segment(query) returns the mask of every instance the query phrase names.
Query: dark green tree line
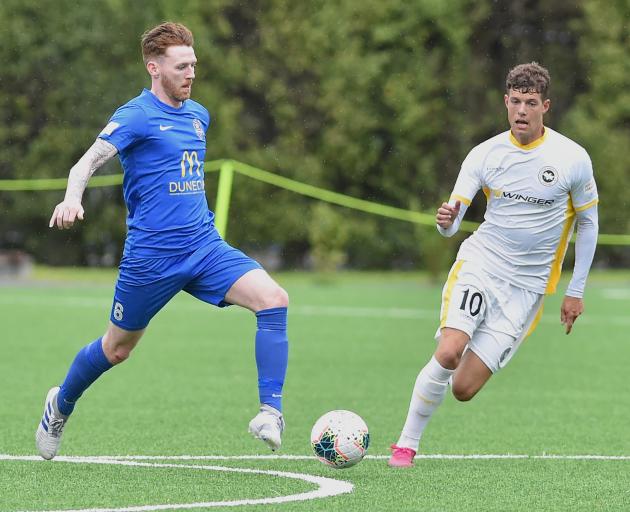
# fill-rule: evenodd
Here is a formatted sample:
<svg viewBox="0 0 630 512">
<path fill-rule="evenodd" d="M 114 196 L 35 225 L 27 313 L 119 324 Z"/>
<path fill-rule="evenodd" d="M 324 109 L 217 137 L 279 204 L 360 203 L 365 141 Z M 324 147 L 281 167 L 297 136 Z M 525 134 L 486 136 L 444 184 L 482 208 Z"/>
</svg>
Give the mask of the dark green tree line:
<svg viewBox="0 0 630 512">
<path fill-rule="evenodd" d="M 553 78 L 550 123 L 588 148 L 598 172 L 605 232 L 630 232 L 629 205 L 623 196 L 624 142 L 628 135 L 628 23 L 629 1 L 556 3 L 541 1 L 473 0 L 362 0 L 295 2 L 287 0 L 195 0 L 142 2 L 4 0 L 0 5 L 0 55 L 4 64 L 0 80 L 0 178 L 63 177 L 104 126 L 114 109 L 149 84 L 140 56 L 139 36 L 146 28 L 166 19 L 184 22 L 194 31 L 199 64 L 193 97 L 207 107 L 213 119 L 208 138 L 208 159 L 232 158 L 318 186 L 404 208 L 430 211 L 449 194 L 463 158 L 473 145 L 507 127 L 502 97 L 505 73 L 516 63 L 536 60 L 549 67 Z M 250 251 L 273 249 L 281 253 L 287 265 L 300 265 L 321 235 L 320 223 L 328 230 L 343 221 L 344 227 L 332 235 L 349 265 L 357 267 L 439 267 L 457 243 L 436 238 L 434 230 L 330 207 L 317 209 L 315 202 L 237 175 L 231 208 L 229 240 Z M 56 264 L 109 264 L 117 260 L 125 234 L 124 209 L 120 188 L 89 189 L 85 196 L 86 221 L 75 231 L 60 233 L 48 232 L 47 219 L 62 192 L 1 192 L 0 248 L 20 247 L 34 254 L 38 261 Z M 216 177 L 207 176 L 209 203 L 213 207 Z M 118 163 L 110 163 L 99 173 L 120 173 Z M 622 260 L 627 251 L 609 250 L 613 262 Z M 472 208 L 470 215 L 480 221 L 483 201 Z"/>
</svg>

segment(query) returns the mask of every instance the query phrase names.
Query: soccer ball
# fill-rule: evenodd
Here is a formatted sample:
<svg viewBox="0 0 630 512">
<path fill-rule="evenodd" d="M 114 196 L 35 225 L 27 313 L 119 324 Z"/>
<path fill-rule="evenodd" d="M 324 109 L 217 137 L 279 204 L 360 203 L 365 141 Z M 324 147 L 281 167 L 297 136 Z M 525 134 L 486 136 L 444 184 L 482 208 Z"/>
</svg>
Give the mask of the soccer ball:
<svg viewBox="0 0 630 512">
<path fill-rule="evenodd" d="M 361 417 L 351 411 L 343 410 L 335 410 L 326 413 L 317 420 L 311 432 L 311 444 L 315 454 L 324 464 L 337 469 L 350 467 L 361 461 L 365 455 L 369 444 L 369 436 L 368 427 Z"/>
</svg>

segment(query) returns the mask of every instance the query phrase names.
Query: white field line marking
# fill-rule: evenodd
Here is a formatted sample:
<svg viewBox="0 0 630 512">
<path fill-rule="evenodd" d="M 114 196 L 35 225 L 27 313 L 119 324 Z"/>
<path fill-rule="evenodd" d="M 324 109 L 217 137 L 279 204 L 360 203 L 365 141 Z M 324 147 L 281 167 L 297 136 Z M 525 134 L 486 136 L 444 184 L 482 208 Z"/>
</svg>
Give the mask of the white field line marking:
<svg viewBox="0 0 630 512">
<path fill-rule="evenodd" d="M 421 320 L 428 319 L 438 321 L 439 313 L 439 308 L 432 309 L 412 308 L 388 308 L 344 306 L 292 305 L 289 311 L 289 315 L 310 316 L 379 319 Z M 74 296 L 61 297 L 56 299 L 32 296 L 20 296 L 10 297 L 0 295 L 0 304 L 15 304 L 38 307 L 42 306 L 64 308 L 77 308 L 100 309 L 106 312 L 112 306 L 112 300 Z M 580 324 L 592 325 L 597 324 L 630 326 L 630 316 L 596 315 L 587 313 L 578 320 Z M 183 311 L 198 310 L 213 314 L 219 313 L 221 309 L 212 307 L 202 301 L 172 301 L 166 306 L 165 310 Z M 560 325 L 559 313 L 543 315 L 541 322 Z M 233 307 L 226 310 L 231 313 L 250 314 L 245 309 Z"/>
<path fill-rule="evenodd" d="M 128 455 L 78 456 L 56 457 L 55 461 L 77 462 L 88 461 L 142 461 L 165 460 L 200 461 L 262 461 L 285 460 L 291 461 L 306 460 L 318 460 L 314 455 L 286 455 L 236 455 L 232 456 L 214 455 L 169 455 L 165 456 L 149 455 Z M 593 460 L 630 461 L 630 455 L 577 454 L 511 454 L 418 454 L 415 458 L 420 460 L 425 459 L 430 460 L 435 459 L 440 460 L 466 460 L 470 459 L 479 460 L 522 459 L 537 460 Z M 41 457 L 32 455 L 16 455 L 0 454 L 0 460 L 42 461 Z M 370 460 L 384 460 L 389 459 L 390 455 L 367 455 L 363 458 Z"/>
<path fill-rule="evenodd" d="M 232 507 L 244 505 L 275 504 L 324 498 L 352 492 L 354 487 L 350 482 L 300 473 L 242 468 L 233 468 L 221 466 L 192 465 L 155 463 L 116 459 L 111 457 L 57 457 L 53 463 L 65 462 L 83 464 L 100 464 L 155 468 L 195 469 L 199 470 L 268 475 L 301 480 L 318 486 L 317 490 L 296 494 L 270 498 L 247 499 L 227 501 L 201 502 L 178 504 L 164 504 L 109 508 L 68 509 L 43 511 L 39 512 L 145 512 L 161 510 L 174 510 L 215 507 Z M 14 456 L 0 454 L 0 460 L 27 461 L 44 461 L 40 457 L 28 456 Z M 177 457 L 172 457 L 168 460 L 177 460 Z M 163 457 L 156 457 L 156 459 L 163 459 Z"/>
<path fill-rule="evenodd" d="M 246 505 L 283 503 L 295 501 L 301 501 L 329 497 L 352 492 L 354 486 L 349 482 L 311 475 L 298 473 L 217 466 L 170 464 L 160 464 L 145 462 L 134 462 L 140 460 L 254 460 L 316 460 L 315 456 L 303 455 L 273 455 L 211 456 L 197 455 L 161 456 L 127 455 L 123 456 L 93 456 L 57 457 L 54 463 L 64 462 L 79 463 L 108 464 L 154 468 L 179 468 L 269 475 L 302 480 L 318 485 L 318 490 L 297 494 L 272 498 L 249 499 L 217 502 L 203 502 L 183 504 L 152 505 L 112 508 L 38 511 L 42 512 L 149 512 L 153 511 L 217 507 L 222 506 L 228 507 Z M 543 454 L 539 455 L 517 454 L 418 454 L 415 459 L 460 460 L 512 460 L 516 459 L 535 460 L 583 460 L 606 461 L 630 461 L 630 455 L 601 455 L 595 454 L 575 455 Z M 38 456 L 25 456 L 0 454 L 0 460 L 45 462 Z M 367 455 L 365 459 L 380 460 L 388 459 L 389 455 Z"/>
</svg>

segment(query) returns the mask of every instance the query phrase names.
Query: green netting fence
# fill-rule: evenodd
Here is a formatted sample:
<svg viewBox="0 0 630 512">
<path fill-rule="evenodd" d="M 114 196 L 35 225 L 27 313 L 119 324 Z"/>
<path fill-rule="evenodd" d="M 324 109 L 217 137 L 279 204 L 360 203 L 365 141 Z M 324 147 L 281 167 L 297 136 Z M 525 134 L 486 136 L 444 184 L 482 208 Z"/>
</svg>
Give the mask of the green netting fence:
<svg viewBox="0 0 630 512">
<path fill-rule="evenodd" d="M 399 208 L 349 196 L 294 180 L 230 159 L 207 161 L 204 167 L 206 172 L 219 172 L 219 178 L 215 210 L 215 224 L 220 234 L 225 237 L 227 232 L 227 225 L 234 172 L 259 181 L 305 196 L 329 203 L 393 219 L 429 226 L 435 226 L 434 213 L 426 213 Z M 67 178 L 16 180 L 0 180 L 0 191 L 26 191 L 65 190 Z M 598 245 L 630 246 L 630 234 L 600 234 L 598 238 Z M 89 187 L 100 187 L 120 185 L 123 179 L 122 174 L 91 177 Z M 460 230 L 467 232 L 473 232 L 479 224 L 471 221 L 463 221 Z"/>
</svg>

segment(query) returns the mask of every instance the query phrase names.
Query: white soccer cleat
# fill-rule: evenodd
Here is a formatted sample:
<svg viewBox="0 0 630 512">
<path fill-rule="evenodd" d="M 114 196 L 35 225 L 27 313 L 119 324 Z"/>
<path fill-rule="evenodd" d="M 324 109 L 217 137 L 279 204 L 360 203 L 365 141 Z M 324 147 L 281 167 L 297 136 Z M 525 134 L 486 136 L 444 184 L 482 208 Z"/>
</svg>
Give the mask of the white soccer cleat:
<svg viewBox="0 0 630 512">
<path fill-rule="evenodd" d="M 57 397 L 60 387 L 54 387 L 49 390 L 46 398 L 43 416 L 35 434 L 36 446 L 40 454 L 44 459 L 49 460 L 55 457 L 60 447 L 63 430 L 69 416 L 61 414 L 57 407 Z"/>
<path fill-rule="evenodd" d="M 281 447 L 281 438 L 285 425 L 283 415 L 276 409 L 268 405 L 261 405 L 260 412 L 249 422 L 249 431 L 254 437 L 263 440 L 274 452 Z"/>
</svg>

